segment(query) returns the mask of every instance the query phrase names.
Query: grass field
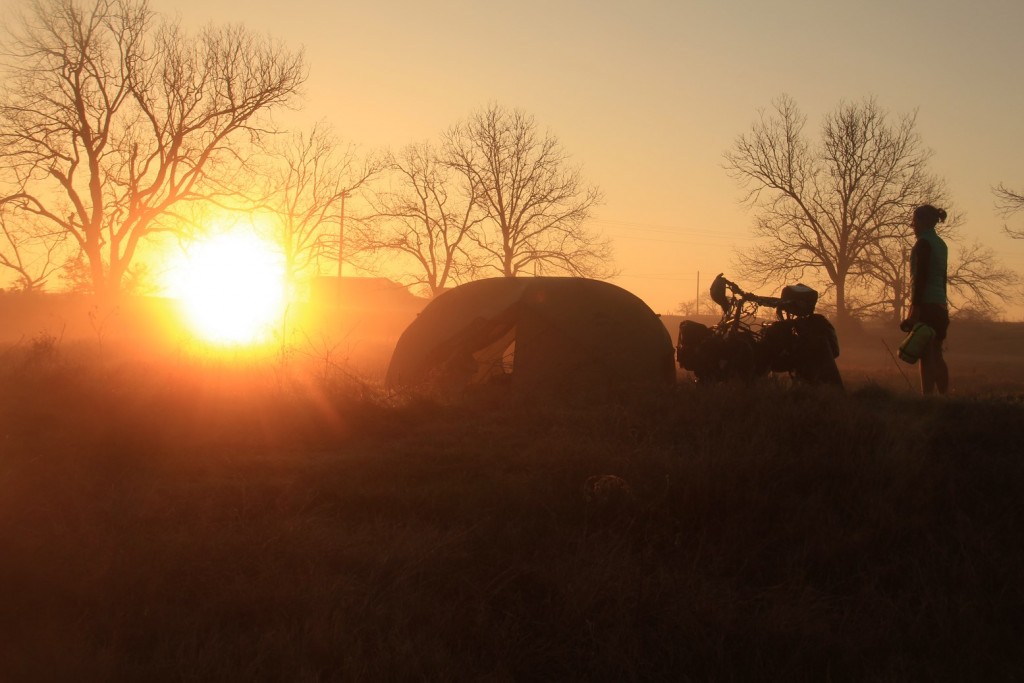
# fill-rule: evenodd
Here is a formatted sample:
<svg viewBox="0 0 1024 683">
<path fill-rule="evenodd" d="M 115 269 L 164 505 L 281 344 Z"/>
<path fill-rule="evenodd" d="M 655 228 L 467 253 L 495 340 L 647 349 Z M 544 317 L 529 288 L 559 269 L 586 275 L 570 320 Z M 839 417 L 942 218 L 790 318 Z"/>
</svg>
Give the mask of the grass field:
<svg viewBox="0 0 1024 683">
<path fill-rule="evenodd" d="M 849 345 L 845 393 L 767 382 L 751 387 L 701 387 L 683 382 L 670 391 L 604 404 L 531 402 L 493 394 L 446 406 L 421 397 L 386 396 L 373 384 L 326 365 L 313 372 L 271 361 L 236 365 L 187 358 L 98 360 L 110 347 L 22 345 L 0 356 L 0 681 L 494 681 L 1021 680 L 1024 634 L 1024 400 L 1010 373 L 979 365 L 974 379 L 951 334 L 950 362 L 963 389 L 951 398 L 926 400 L 913 396 L 897 371 L 877 382 L 870 376 L 875 340 Z"/>
</svg>

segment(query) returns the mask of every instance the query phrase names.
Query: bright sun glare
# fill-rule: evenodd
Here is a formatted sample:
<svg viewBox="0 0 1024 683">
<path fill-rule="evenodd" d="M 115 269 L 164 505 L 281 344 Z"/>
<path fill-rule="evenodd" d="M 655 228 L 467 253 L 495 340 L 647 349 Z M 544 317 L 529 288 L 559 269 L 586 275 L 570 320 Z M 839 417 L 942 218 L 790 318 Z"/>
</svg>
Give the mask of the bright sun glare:
<svg viewBox="0 0 1024 683">
<path fill-rule="evenodd" d="M 169 271 L 168 294 L 181 302 L 188 323 L 198 336 L 212 343 L 229 346 L 253 344 L 267 341 L 273 328 L 283 315 L 285 306 L 285 272 L 282 252 L 275 245 L 249 232 L 232 232 L 216 236 L 194 245 Z"/>
</svg>

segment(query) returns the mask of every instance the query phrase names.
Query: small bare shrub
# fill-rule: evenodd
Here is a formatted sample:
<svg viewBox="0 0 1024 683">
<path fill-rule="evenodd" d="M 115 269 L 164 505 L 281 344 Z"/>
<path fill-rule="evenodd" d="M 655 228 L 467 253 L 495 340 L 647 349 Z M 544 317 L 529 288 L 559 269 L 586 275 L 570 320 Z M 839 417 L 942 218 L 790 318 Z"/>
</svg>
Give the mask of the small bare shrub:
<svg viewBox="0 0 1024 683">
<path fill-rule="evenodd" d="M 57 360 L 59 347 L 63 337 L 63 327 L 59 336 L 47 329 L 42 330 L 30 339 L 24 365 L 31 367 L 51 365 Z"/>
</svg>

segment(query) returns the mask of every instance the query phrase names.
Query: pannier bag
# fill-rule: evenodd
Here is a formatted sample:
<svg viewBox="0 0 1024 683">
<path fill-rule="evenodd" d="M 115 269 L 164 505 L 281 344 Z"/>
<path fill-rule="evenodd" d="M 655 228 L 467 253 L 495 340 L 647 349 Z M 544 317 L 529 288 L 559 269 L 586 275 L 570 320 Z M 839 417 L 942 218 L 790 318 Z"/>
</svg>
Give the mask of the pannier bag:
<svg viewBox="0 0 1024 683">
<path fill-rule="evenodd" d="M 712 335 L 711 329 L 707 326 L 698 322 L 689 320 L 680 321 L 676 351 L 676 356 L 678 364 L 685 369 L 692 371 L 696 369 L 697 355 L 696 356 L 697 347 L 705 340 Z"/>
<path fill-rule="evenodd" d="M 797 331 L 802 338 L 808 339 L 818 337 L 825 338 L 828 342 L 831 349 L 833 358 L 838 358 L 840 354 L 838 336 L 834 326 L 823 316 L 819 314 L 813 314 L 795 321 Z"/>
<path fill-rule="evenodd" d="M 783 300 L 779 307 L 782 311 L 795 316 L 806 316 L 810 315 L 814 312 L 818 298 L 817 291 L 808 286 L 799 283 L 795 285 L 788 285 L 783 287 L 780 298 Z"/>
<path fill-rule="evenodd" d="M 915 364 L 919 359 L 927 346 L 935 336 L 935 331 L 932 327 L 920 322 L 915 324 L 904 340 L 901 344 L 898 351 L 899 358 L 903 361 L 910 364 Z"/>
<path fill-rule="evenodd" d="M 761 346 L 763 357 L 767 359 L 773 372 L 789 372 L 795 369 L 796 356 L 794 350 L 797 339 L 796 334 L 796 320 L 779 320 L 765 325 L 762 329 Z"/>
</svg>

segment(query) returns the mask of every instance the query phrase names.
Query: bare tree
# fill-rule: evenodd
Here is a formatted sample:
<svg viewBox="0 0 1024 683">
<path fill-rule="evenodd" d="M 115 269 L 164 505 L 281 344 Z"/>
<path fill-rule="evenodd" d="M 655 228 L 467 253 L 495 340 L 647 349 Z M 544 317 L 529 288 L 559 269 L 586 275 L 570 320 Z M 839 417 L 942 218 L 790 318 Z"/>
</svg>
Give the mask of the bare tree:
<svg viewBox="0 0 1024 683">
<path fill-rule="evenodd" d="M 73 0 L 34 0 L 9 32 L 0 64 L 4 87 L 0 91 L 0 160 L 11 168 L 17 182 L 0 190 L 0 195 L 23 215 L 50 224 L 50 230 L 71 236 L 86 256 L 95 293 L 115 296 L 142 240 L 159 231 L 179 232 L 185 229 L 176 210 L 191 202 L 220 202 L 233 196 L 246 158 L 264 131 L 263 115 L 292 101 L 306 75 L 302 56 L 238 27 L 210 27 L 191 38 L 175 24 L 160 21 L 143 0 L 92 0 L 86 5 Z"/>
<path fill-rule="evenodd" d="M 874 284 L 859 306 L 852 306 L 854 313 L 875 314 L 887 317 L 893 322 L 898 323 L 906 317 L 905 313 L 909 310 L 911 294 L 910 265 L 910 255 L 913 244 L 910 239 L 894 236 L 889 239 L 880 241 L 872 251 L 870 272 L 871 276 L 870 281 L 864 284 Z"/>
<path fill-rule="evenodd" d="M 361 155 L 354 146 L 342 144 L 325 124 L 317 123 L 308 134 L 297 133 L 287 137 L 272 149 L 270 159 L 272 165 L 267 174 L 269 186 L 263 205 L 270 213 L 276 240 L 284 249 L 286 269 L 290 280 L 295 283 L 326 272 L 335 272 L 339 260 L 347 256 L 342 244 L 345 220 L 354 221 L 354 216 L 344 216 L 345 201 L 359 191 L 382 170 L 383 164 L 376 154 Z"/>
<path fill-rule="evenodd" d="M 474 113 L 448 130 L 444 139 L 444 154 L 450 165 L 464 176 L 485 219 L 473 232 L 474 241 L 486 258 L 484 266 L 503 276 L 511 277 L 539 269 L 548 272 L 597 277 L 610 274 L 611 248 L 610 241 L 588 231 L 585 223 L 603 196 L 597 187 L 585 185 L 580 168 L 570 164 L 569 157 L 553 134 L 540 131 L 533 117 L 520 110 L 510 110 L 493 104 Z"/>
<path fill-rule="evenodd" d="M 957 294 L 960 300 L 959 308 L 968 309 L 988 315 L 994 314 L 998 309 L 996 302 L 1012 302 L 1018 299 L 1017 288 L 1021 280 L 1016 272 L 1001 265 L 992 249 L 975 242 L 962 248 L 954 262 L 950 264 L 947 281 L 951 290 Z"/>
<path fill-rule="evenodd" d="M 1000 185 L 993 189 L 996 199 L 996 208 L 1003 217 L 1008 218 L 1016 214 L 1024 211 L 1024 195 L 1010 189 L 1001 183 Z M 1015 239 L 1024 239 L 1024 228 L 1012 228 L 1008 226 L 1004 226 L 1005 232 L 1011 237 Z"/>
<path fill-rule="evenodd" d="M 0 269 L 9 271 L 14 277 L 17 288 L 27 291 L 41 289 L 52 275 L 60 270 L 68 255 L 67 241 L 63 233 L 52 233 L 38 221 L 24 220 L 11 211 L 7 203 L 0 202 Z"/>
<path fill-rule="evenodd" d="M 951 250 L 947 273 L 947 284 L 950 291 L 958 299 L 957 308 L 966 309 L 991 317 L 998 309 L 998 302 L 1008 303 L 1017 300 L 1018 274 L 1002 265 L 994 252 L 979 243 L 975 242 L 962 247 L 955 253 Z M 860 293 L 868 303 L 863 306 L 863 312 L 880 312 L 896 322 L 903 320 L 910 305 L 911 287 L 909 260 L 914 238 L 907 236 L 886 239 L 874 252 L 873 265 L 869 278 L 862 282 Z M 955 233 L 957 218 L 952 218 L 953 224 L 942 228 L 943 237 L 951 241 Z"/>
<path fill-rule="evenodd" d="M 472 275 L 476 271 L 471 255 L 466 252 L 467 238 L 485 217 L 478 207 L 477 185 L 460 181 L 460 175 L 453 172 L 429 142 L 406 146 L 396 155 L 389 155 L 390 187 L 378 193 L 373 202 L 375 215 L 374 230 L 366 232 L 364 243 L 367 247 L 408 256 L 417 264 L 417 271 L 412 274 L 413 284 L 424 286 L 434 295 Z"/>
<path fill-rule="evenodd" d="M 763 112 L 749 133 L 739 136 L 732 150 L 725 154 L 726 170 L 747 192 L 744 201 L 757 210 L 756 234 L 764 240 L 755 250 L 740 257 L 746 275 L 765 279 L 820 273 L 833 290 L 840 321 L 855 312 L 849 289 L 874 269 L 873 256 L 880 242 L 905 233 L 913 207 L 926 201 L 945 203 L 943 183 L 926 171 L 931 152 L 923 147 L 916 131 L 915 114 L 898 117 L 893 124 L 874 99 L 842 104 L 824 120 L 820 143 L 814 144 L 803 131 L 807 120 L 790 97 L 784 95 L 775 101 L 772 113 Z"/>
<path fill-rule="evenodd" d="M 709 294 L 705 293 L 698 297 L 678 303 L 675 313 L 685 316 L 706 315 L 710 315 L 714 316 L 720 314 L 721 310 L 718 305 L 711 299 Z"/>
</svg>

